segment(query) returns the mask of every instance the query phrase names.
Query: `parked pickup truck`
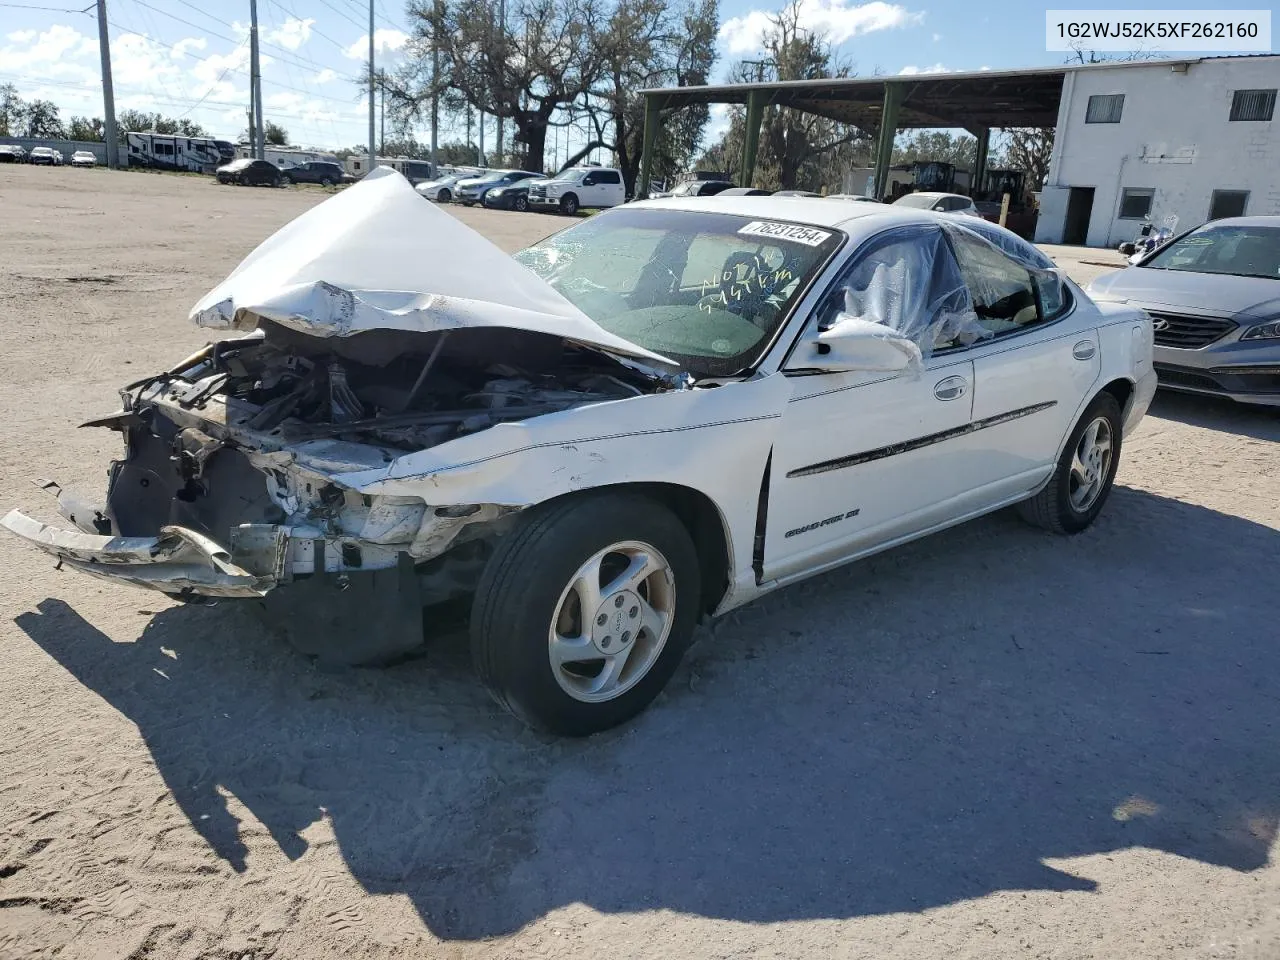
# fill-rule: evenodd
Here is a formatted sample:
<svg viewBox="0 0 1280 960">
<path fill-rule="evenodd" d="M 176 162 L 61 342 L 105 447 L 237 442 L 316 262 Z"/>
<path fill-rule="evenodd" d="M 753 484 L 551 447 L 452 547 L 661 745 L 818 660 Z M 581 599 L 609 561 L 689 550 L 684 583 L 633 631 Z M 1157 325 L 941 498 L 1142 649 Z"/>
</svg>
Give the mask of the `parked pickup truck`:
<svg viewBox="0 0 1280 960">
<path fill-rule="evenodd" d="M 626 201 L 625 188 L 620 170 L 615 168 L 595 167 L 578 167 L 564 170 L 547 180 L 530 185 L 528 199 L 529 207 L 536 209 L 556 208 L 563 213 L 571 215 L 583 208 L 606 208 L 622 205 Z"/>
</svg>

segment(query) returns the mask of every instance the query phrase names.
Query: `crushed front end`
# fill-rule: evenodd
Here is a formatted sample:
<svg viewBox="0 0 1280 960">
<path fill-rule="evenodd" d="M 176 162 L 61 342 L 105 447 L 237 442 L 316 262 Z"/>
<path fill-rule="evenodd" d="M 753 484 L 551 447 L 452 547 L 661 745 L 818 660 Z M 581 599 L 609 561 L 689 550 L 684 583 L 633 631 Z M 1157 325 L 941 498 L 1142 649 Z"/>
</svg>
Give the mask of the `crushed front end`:
<svg viewBox="0 0 1280 960">
<path fill-rule="evenodd" d="M 341 338 L 314 337 L 265 321 L 251 336 L 212 344 L 173 369 L 123 388 L 121 411 L 86 424 L 121 431 L 126 455 L 110 466 L 106 499 L 101 505 L 47 482 L 63 513 L 79 530 L 60 529 L 13 511 L 0 524 L 77 570 L 162 591 L 180 597 L 262 597 L 279 585 L 329 574 L 347 588 L 357 577 L 382 571 L 401 582 L 409 569 L 432 600 L 465 590 L 484 559 L 484 546 L 518 507 L 489 504 L 435 504 L 422 497 L 364 495 L 349 479 L 384 472 L 397 458 L 489 427 L 599 402 L 636 396 L 657 388 L 657 381 L 598 351 L 540 333 L 494 328 L 420 333 L 379 329 Z"/>
</svg>

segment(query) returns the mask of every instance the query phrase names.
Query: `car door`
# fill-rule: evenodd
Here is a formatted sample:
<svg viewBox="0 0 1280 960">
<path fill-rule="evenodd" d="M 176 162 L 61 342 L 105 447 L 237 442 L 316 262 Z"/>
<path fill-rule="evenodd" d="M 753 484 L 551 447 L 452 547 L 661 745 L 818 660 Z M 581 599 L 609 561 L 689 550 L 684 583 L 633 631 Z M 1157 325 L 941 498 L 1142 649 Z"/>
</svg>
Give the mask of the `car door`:
<svg viewBox="0 0 1280 960">
<path fill-rule="evenodd" d="M 811 318 L 782 370 L 793 386 L 772 453 L 765 518 L 762 575 L 766 580 L 785 580 L 876 548 L 964 512 L 963 500 L 973 483 L 960 466 L 971 455 L 965 439 L 971 416 L 974 371 L 971 359 L 962 352 L 924 356 L 917 370 L 898 373 L 858 372 L 815 372 L 805 364 L 815 351 L 814 332 L 844 311 L 924 337 L 964 293 L 958 271 L 938 225 L 914 225 L 886 230 L 856 251 Z"/>
<path fill-rule="evenodd" d="M 975 382 L 973 397 L 973 461 L 965 469 L 983 487 L 986 502 L 998 503 L 1037 487 L 1050 473 L 1066 436 L 1095 388 L 1101 369 L 1100 342 L 1094 314 L 1087 304 L 1075 304 L 1068 289 L 1052 271 L 1033 271 L 964 229 L 951 229 L 947 233 L 979 319 L 991 336 L 966 350 L 973 362 Z"/>
</svg>

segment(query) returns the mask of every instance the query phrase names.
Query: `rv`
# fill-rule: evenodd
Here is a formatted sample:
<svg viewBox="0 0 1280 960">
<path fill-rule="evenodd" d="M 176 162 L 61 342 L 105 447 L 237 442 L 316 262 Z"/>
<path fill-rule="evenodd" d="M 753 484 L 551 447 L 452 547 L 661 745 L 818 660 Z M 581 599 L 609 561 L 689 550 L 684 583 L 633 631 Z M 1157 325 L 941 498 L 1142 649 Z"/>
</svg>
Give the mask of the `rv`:
<svg viewBox="0 0 1280 960">
<path fill-rule="evenodd" d="M 390 167 L 397 170 L 413 184 L 434 179 L 435 175 L 429 161 L 396 157 L 376 157 L 376 165 Z M 348 174 L 361 179 L 368 171 L 368 154 L 353 154 L 343 161 L 344 168 Z"/>
<path fill-rule="evenodd" d="M 273 146 L 268 144 L 264 146 L 263 157 L 283 171 L 312 161 L 338 162 L 336 156 L 328 151 L 291 146 Z M 235 151 L 237 158 L 254 158 L 252 146 L 246 142 L 237 144 Z"/>
<path fill-rule="evenodd" d="M 158 134 L 151 132 L 127 132 L 126 137 L 128 166 L 163 170 L 195 172 L 212 174 L 217 167 L 235 158 L 234 145 L 227 141 L 208 138 Z"/>
</svg>

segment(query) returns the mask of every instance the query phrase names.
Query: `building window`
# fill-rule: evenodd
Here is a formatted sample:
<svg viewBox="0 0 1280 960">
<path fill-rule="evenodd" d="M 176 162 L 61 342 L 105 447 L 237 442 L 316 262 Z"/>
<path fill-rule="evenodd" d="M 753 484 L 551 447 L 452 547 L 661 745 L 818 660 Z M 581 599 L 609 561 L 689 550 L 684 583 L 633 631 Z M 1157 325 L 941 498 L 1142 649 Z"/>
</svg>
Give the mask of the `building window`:
<svg viewBox="0 0 1280 960">
<path fill-rule="evenodd" d="M 1118 219 L 1142 220 L 1150 214 L 1154 195 L 1154 189 L 1125 188 L 1122 193 Z"/>
<path fill-rule="evenodd" d="M 1120 123 L 1125 99 L 1123 93 L 1114 95 L 1098 95 L 1090 96 L 1088 100 L 1085 123 Z"/>
<path fill-rule="evenodd" d="M 1248 191 L 1228 190 L 1216 190 L 1212 192 L 1211 206 L 1208 219 L 1213 220 L 1230 217 L 1244 216 L 1249 195 Z"/>
<path fill-rule="evenodd" d="M 1234 92 L 1229 121 L 1270 121 L 1273 117 L 1277 91 L 1275 89 L 1265 90 L 1238 90 Z"/>
</svg>

